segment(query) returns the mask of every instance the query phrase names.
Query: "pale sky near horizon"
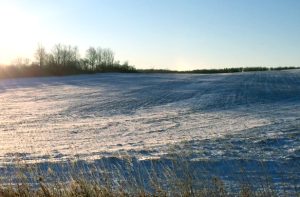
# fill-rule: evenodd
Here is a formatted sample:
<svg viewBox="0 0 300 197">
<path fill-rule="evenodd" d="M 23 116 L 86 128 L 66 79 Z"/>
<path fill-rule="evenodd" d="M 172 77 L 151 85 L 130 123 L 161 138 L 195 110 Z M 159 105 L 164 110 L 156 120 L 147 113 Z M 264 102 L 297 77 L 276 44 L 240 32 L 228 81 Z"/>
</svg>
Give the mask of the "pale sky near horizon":
<svg viewBox="0 0 300 197">
<path fill-rule="evenodd" d="M 82 55 L 89 46 L 109 47 L 115 52 L 116 58 L 122 61 L 127 61 L 138 68 L 165 68 L 177 70 L 182 70 L 244 66 L 300 66 L 300 0 L 179 0 L 46 0 L 0 0 L 0 63 L 8 64 L 17 57 L 27 57 L 34 60 L 33 54 L 39 42 L 43 44 L 49 52 L 56 43 L 75 45 L 78 46 Z"/>
</svg>

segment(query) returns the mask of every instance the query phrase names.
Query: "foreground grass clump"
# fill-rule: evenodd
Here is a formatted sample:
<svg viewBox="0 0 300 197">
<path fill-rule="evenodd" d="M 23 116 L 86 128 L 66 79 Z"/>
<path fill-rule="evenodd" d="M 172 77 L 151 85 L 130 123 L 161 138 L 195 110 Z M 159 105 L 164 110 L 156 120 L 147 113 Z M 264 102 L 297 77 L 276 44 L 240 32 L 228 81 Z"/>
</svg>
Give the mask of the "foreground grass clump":
<svg viewBox="0 0 300 197">
<path fill-rule="evenodd" d="M 15 185 L 3 186 L 0 187 L 0 197 L 67 197 L 119 197 L 136 196 L 140 197 L 153 196 L 161 197 L 168 196 L 183 196 L 187 197 L 192 196 L 202 197 L 207 196 L 218 197 L 237 196 L 246 197 L 255 196 L 259 197 L 270 196 L 279 196 L 274 191 L 270 190 L 263 191 L 257 192 L 251 191 L 250 187 L 244 187 L 236 194 L 231 194 L 224 188 L 224 184 L 221 180 L 213 178 L 211 188 L 209 189 L 194 190 L 184 183 L 180 186 L 188 186 L 186 187 L 179 187 L 178 190 L 172 191 L 164 190 L 157 188 L 159 190 L 151 192 L 147 192 L 144 188 L 140 188 L 134 191 L 129 192 L 126 188 L 121 187 L 113 189 L 110 185 L 99 185 L 95 183 L 89 182 L 86 180 L 74 180 L 67 184 L 58 183 L 50 185 L 40 181 L 37 187 L 33 187 L 28 184 L 24 183 L 19 184 Z"/>
<path fill-rule="evenodd" d="M 282 176 L 282 182 L 278 182 L 278 176 L 272 174 L 273 167 L 268 166 L 263 162 L 258 162 L 257 166 L 252 162 L 250 171 L 245 168 L 245 163 L 241 162 L 236 165 L 233 163 L 228 163 L 228 167 L 223 165 L 219 167 L 209 160 L 201 162 L 189 161 L 188 159 L 177 154 L 173 154 L 169 159 L 149 160 L 140 160 L 131 157 L 121 158 L 112 157 L 99 159 L 92 162 L 88 162 L 84 160 L 79 160 L 60 162 L 51 162 L 31 164 L 22 163 L 17 165 L 13 164 L 9 164 L 0 168 L 0 197 L 100 197 L 104 197 L 108 196 L 115 197 L 135 196 L 140 197 L 152 196 L 163 197 L 167 196 L 190 197 L 204 197 L 208 196 L 217 197 L 237 196 L 244 197 L 300 196 L 298 178 L 289 177 L 294 181 L 285 182 L 289 176 L 286 172 L 279 175 Z M 233 173 L 229 173 L 229 166 L 234 168 Z M 221 169 L 222 171 L 220 175 L 213 174 Z"/>
</svg>

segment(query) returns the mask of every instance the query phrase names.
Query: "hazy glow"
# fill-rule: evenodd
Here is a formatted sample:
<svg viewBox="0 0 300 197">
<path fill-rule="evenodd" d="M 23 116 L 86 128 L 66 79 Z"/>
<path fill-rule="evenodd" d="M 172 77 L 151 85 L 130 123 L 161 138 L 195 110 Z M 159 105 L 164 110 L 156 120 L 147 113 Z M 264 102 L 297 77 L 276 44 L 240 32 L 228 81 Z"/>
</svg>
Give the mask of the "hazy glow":
<svg viewBox="0 0 300 197">
<path fill-rule="evenodd" d="M 42 43 L 49 51 L 54 44 L 59 43 L 77 45 L 82 53 L 90 46 L 110 47 L 114 50 L 119 60 L 128 62 L 140 68 L 166 68 L 183 70 L 213 67 L 244 66 L 300 66 L 299 54 L 300 48 L 300 25 L 299 21 L 300 15 L 300 1 L 290 0 L 282 1 L 264 0 L 243 1 L 197 0 L 184 1 L 178 0 L 150 1 L 130 0 L 95 0 L 77 1 L 65 0 L 61 1 L 55 0 L 33 1 L 10 0 L 8 1 L 0 0 L 0 63 L 9 63 L 18 56 L 33 58 L 34 50 L 38 43 Z"/>
<path fill-rule="evenodd" d="M 0 54 L 1 63 L 10 63 L 10 61 L 18 56 L 26 56 L 30 58 L 32 55 L 32 44 L 37 42 L 37 37 L 35 36 L 39 34 L 38 22 L 37 18 L 28 14 L 18 7 L 12 4 L 1 4 L 0 9 L 0 22 L 1 26 L 0 37 L 0 44 L 1 42 L 0 49 L 1 53 Z"/>
</svg>

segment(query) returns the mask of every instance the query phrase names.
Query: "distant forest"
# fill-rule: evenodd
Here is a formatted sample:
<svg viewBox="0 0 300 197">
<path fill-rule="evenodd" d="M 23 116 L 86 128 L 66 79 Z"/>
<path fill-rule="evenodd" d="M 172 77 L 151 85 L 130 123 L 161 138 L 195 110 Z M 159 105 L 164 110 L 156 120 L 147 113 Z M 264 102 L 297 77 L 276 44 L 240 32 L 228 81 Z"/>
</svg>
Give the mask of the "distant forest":
<svg viewBox="0 0 300 197">
<path fill-rule="evenodd" d="M 74 46 L 58 44 L 52 48 L 51 52 L 47 52 L 45 48 L 41 45 L 38 46 L 34 55 L 36 61 L 32 62 L 26 58 L 17 58 L 12 65 L 6 66 L 0 66 L 0 78 L 4 79 L 5 78 L 31 77 L 46 76 L 60 76 L 80 74 L 89 74 L 105 72 L 139 73 L 197 73 L 201 74 L 222 73 L 246 72 L 253 71 L 283 70 L 290 69 L 299 69 L 300 67 L 275 67 L 271 68 L 267 67 L 245 67 L 235 68 L 213 69 L 200 69 L 188 71 L 179 71 L 160 69 L 137 69 L 133 66 L 129 66 L 128 62 L 120 63 L 120 61 L 115 60 L 114 52 L 109 48 L 93 47 L 88 48 L 83 58 L 80 57 L 78 48 Z"/>
</svg>

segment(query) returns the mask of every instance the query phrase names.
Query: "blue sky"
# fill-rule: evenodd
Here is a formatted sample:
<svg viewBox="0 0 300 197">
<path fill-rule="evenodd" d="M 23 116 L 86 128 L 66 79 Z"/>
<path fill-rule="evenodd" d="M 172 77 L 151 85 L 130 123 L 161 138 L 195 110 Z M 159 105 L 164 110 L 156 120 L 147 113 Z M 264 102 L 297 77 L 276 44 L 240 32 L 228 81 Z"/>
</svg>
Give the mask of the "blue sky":
<svg viewBox="0 0 300 197">
<path fill-rule="evenodd" d="M 0 63 L 9 63 L 16 57 L 28 57 L 33 59 L 34 50 L 40 42 L 50 51 L 53 45 L 59 43 L 77 45 L 83 55 L 89 46 L 109 47 L 115 52 L 116 58 L 122 61 L 127 61 L 139 68 L 165 68 L 181 70 L 243 66 L 300 66 L 300 0 L 294 0 L 189 0 L 55 0 L 0 0 Z"/>
</svg>

